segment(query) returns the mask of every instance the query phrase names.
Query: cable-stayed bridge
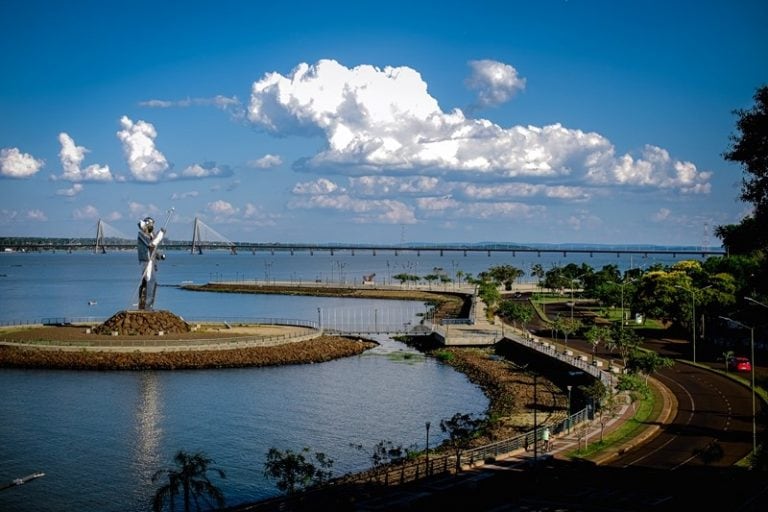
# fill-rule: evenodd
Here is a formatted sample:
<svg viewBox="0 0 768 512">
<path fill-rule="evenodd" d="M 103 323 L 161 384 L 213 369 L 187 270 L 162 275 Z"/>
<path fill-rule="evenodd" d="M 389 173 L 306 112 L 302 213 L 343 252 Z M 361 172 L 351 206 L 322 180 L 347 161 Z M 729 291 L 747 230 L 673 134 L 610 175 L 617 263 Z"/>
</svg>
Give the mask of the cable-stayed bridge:
<svg viewBox="0 0 768 512">
<path fill-rule="evenodd" d="M 200 254 L 207 250 L 226 250 L 233 254 L 241 252 L 290 252 L 305 252 L 311 255 L 316 252 L 362 254 L 395 253 L 407 253 L 419 256 L 423 253 L 452 254 L 487 253 L 488 257 L 493 253 L 511 253 L 512 257 L 519 253 L 533 253 L 538 255 L 550 253 L 561 254 L 565 257 L 569 254 L 593 254 L 639 255 L 702 256 L 722 256 L 727 254 L 722 248 L 704 247 L 676 247 L 647 245 L 578 245 L 574 244 L 528 245 L 509 243 L 474 243 L 470 244 L 410 243 L 390 244 L 271 242 L 233 242 L 196 217 L 192 229 L 192 236 L 190 241 L 169 239 L 163 240 L 163 247 L 168 250 L 186 250 L 192 253 Z M 136 238 L 125 235 L 100 219 L 97 224 L 95 239 L 57 239 L 35 242 L 23 239 L 6 239 L 0 241 L 0 250 L 12 251 L 79 250 L 92 250 L 96 252 L 105 252 L 109 250 L 123 250 L 135 248 Z"/>
</svg>

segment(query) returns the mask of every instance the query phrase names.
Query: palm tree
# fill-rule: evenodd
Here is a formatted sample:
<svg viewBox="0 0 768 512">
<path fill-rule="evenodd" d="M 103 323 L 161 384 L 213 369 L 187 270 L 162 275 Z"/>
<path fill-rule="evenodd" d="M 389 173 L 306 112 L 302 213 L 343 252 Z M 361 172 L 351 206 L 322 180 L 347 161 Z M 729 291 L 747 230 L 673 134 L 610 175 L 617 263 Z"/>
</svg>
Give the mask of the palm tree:
<svg viewBox="0 0 768 512">
<path fill-rule="evenodd" d="M 152 477 L 152 483 L 158 482 L 166 475 L 169 481 L 157 490 L 153 499 L 152 508 L 154 512 L 162 512 L 167 498 L 171 511 L 175 510 L 176 502 L 181 491 L 183 500 L 184 512 L 189 512 L 193 501 L 195 505 L 195 510 L 200 511 L 201 497 L 209 507 L 212 501 L 219 507 L 224 506 L 224 497 L 220 489 L 211 483 L 206 474 L 209 470 L 218 473 L 220 478 L 226 478 L 224 470 L 208 467 L 215 462 L 203 453 L 190 454 L 180 449 L 174 457 L 175 467 L 157 471 Z"/>
</svg>

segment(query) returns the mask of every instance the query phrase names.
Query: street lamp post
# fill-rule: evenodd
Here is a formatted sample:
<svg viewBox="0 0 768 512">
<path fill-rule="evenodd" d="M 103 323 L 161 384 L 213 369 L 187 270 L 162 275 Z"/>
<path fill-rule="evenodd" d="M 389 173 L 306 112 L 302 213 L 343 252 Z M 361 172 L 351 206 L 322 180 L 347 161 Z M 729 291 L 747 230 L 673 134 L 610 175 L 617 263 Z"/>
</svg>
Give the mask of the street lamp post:
<svg viewBox="0 0 768 512">
<path fill-rule="evenodd" d="M 567 405 L 567 432 L 570 433 L 571 419 L 571 397 L 572 385 L 567 385 L 568 396 Z"/>
<path fill-rule="evenodd" d="M 625 321 L 624 300 L 624 288 L 626 284 L 627 280 L 622 280 L 621 287 L 621 330 L 625 329 L 624 328 Z M 629 282 L 633 282 L 636 280 L 634 279 L 629 279 Z"/>
<path fill-rule="evenodd" d="M 426 433 L 426 474 L 429 475 L 429 469 L 430 471 L 429 464 L 429 432 L 431 424 L 428 420 L 426 423 L 425 421 Z"/>
<path fill-rule="evenodd" d="M 696 364 L 696 325 L 695 302 L 695 288 L 687 288 L 679 285 L 675 285 L 675 287 L 686 291 L 691 293 L 692 303 L 692 339 L 693 363 Z M 698 290 L 701 291 L 710 287 L 713 285 L 708 285 Z"/>
<path fill-rule="evenodd" d="M 571 296 L 571 324 L 573 324 L 574 318 L 574 307 L 575 303 L 574 294 L 574 284 L 578 281 L 583 277 L 587 275 L 587 272 L 576 277 L 571 279 L 571 284 L 570 288 Z"/>
<path fill-rule="evenodd" d="M 750 327 L 736 320 L 726 317 L 720 316 L 721 319 L 728 321 L 750 331 L 750 351 L 751 381 L 752 403 L 752 417 L 753 449 L 752 451 L 753 457 L 757 452 L 756 416 L 755 385 L 755 370 L 754 347 L 754 327 Z"/>
</svg>

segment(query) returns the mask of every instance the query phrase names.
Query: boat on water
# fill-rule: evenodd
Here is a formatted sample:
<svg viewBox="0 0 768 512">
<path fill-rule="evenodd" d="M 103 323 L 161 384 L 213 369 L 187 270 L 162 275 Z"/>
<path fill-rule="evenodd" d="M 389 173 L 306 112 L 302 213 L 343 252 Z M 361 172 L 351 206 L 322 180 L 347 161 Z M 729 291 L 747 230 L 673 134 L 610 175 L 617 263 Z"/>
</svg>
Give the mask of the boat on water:
<svg viewBox="0 0 768 512">
<path fill-rule="evenodd" d="M 12 480 L 12 485 L 16 486 L 24 484 L 32 480 L 45 476 L 45 473 L 41 472 L 37 472 L 32 474 L 19 478 Z"/>
</svg>

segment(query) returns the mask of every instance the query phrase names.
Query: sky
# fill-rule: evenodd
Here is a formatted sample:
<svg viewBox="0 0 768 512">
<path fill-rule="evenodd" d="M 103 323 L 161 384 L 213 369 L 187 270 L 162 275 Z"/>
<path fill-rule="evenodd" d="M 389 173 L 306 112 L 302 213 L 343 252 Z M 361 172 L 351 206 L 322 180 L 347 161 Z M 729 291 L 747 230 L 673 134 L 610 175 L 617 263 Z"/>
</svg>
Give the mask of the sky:
<svg viewBox="0 0 768 512">
<path fill-rule="evenodd" d="M 100 220 L 108 236 L 136 237 L 137 222 L 148 215 L 167 225 L 169 239 L 191 240 L 195 218 L 201 221 L 205 241 L 308 243 L 555 243 L 720 246 L 715 227 L 739 222 L 751 209 L 739 199 L 743 168 L 722 158 L 736 129 L 735 110 L 752 108 L 755 90 L 768 83 L 767 1 L 609 1 L 565 0 L 329 2 L 143 1 L 133 2 L 0 0 L 0 236 L 94 237 Z"/>
</svg>

